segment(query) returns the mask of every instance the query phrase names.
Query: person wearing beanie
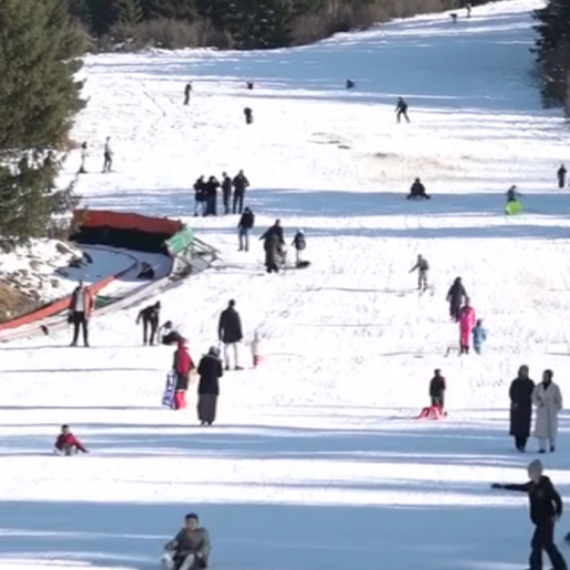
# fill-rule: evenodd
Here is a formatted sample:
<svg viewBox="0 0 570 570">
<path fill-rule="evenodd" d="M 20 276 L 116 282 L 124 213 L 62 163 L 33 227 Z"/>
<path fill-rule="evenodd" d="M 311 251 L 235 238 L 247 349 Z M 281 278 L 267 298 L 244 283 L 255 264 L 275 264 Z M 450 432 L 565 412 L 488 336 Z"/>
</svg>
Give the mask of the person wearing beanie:
<svg viewBox="0 0 570 570">
<path fill-rule="evenodd" d="M 136 322 L 137 326 L 142 320 L 143 334 L 143 345 L 145 346 L 150 345 L 151 346 L 156 343 L 160 317 L 161 302 L 158 301 L 152 305 L 146 307 L 139 312 Z"/>
<path fill-rule="evenodd" d="M 209 558 L 211 550 L 211 543 L 208 531 L 199 525 L 199 516 L 193 512 L 185 516 L 183 528 L 177 533 L 173 540 L 169 541 L 165 546 L 165 553 L 161 559 L 162 564 L 165 570 L 201 570 L 208 567 Z"/>
<path fill-rule="evenodd" d="M 530 510 L 530 518 L 535 527 L 531 543 L 530 565 L 529 570 L 542 570 L 542 550 L 546 552 L 550 559 L 553 570 L 567 570 L 567 565 L 562 555 L 554 542 L 554 535 L 555 523 L 561 516 L 563 512 L 563 506 L 562 499 L 549 478 L 543 474 L 543 465 L 538 459 L 531 462 L 528 467 L 529 482 L 521 484 L 502 484 L 494 483 L 491 488 L 525 493 L 529 496 Z"/>
</svg>

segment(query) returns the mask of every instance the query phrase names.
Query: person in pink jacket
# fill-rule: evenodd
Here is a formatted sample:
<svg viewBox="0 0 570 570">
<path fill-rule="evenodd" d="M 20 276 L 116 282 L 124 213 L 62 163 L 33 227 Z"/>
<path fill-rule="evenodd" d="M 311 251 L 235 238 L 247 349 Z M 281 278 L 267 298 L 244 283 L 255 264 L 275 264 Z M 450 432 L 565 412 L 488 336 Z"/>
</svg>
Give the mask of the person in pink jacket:
<svg viewBox="0 0 570 570">
<path fill-rule="evenodd" d="M 460 354 L 469 354 L 471 335 L 476 323 L 476 317 L 474 309 L 470 304 L 470 300 L 466 299 L 463 307 L 461 308 L 459 316 L 460 340 Z"/>
</svg>

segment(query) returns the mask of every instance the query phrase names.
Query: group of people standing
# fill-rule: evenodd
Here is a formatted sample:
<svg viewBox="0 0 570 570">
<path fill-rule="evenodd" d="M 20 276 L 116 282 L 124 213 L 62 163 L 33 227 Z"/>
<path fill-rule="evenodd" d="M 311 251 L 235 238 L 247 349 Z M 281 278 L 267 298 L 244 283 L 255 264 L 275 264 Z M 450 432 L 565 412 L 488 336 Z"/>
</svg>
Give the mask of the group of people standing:
<svg viewBox="0 0 570 570">
<path fill-rule="evenodd" d="M 221 183 L 215 176 L 211 176 L 206 180 L 203 175 L 198 178 L 194 185 L 194 216 L 214 216 L 218 215 L 218 196 L 220 188 L 222 195 L 223 213 L 226 215 L 231 213 L 236 214 L 243 212 L 244 206 L 245 193 L 250 184 L 242 169 L 232 180 L 225 171 L 222 175 Z"/>
<path fill-rule="evenodd" d="M 546 453 L 547 449 L 551 452 L 555 452 L 558 428 L 558 417 L 563 405 L 562 394 L 558 385 L 553 382 L 553 373 L 550 369 L 543 372 L 541 383 L 535 384 L 529 376 L 529 367 L 524 365 L 519 368 L 517 377 L 512 382 L 509 389 L 510 407 L 510 434 L 514 439 L 516 449 L 521 452 L 525 452 L 531 430 L 533 407 L 536 408 L 535 425 L 533 434 L 539 444 L 539 453 Z"/>
</svg>

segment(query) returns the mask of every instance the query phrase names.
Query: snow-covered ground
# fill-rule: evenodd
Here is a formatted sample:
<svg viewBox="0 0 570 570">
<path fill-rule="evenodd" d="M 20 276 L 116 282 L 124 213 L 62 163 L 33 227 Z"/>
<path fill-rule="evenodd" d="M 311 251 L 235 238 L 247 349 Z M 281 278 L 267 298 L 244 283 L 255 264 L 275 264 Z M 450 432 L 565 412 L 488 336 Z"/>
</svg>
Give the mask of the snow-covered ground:
<svg viewBox="0 0 570 570">
<path fill-rule="evenodd" d="M 53 568 L 154 568 L 161 547 L 188 511 L 197 511 L 214 536 L 213 570 L 337 570 L 373 568 L 443 570 L 524 568 L 530 531 L 525 498 L 489 490 L 491 481 L 524 480 L 528 457 L 513 454 L 508 436 L 508 386 L 520 364 L 528 364 L 536 381 L 544 368 L 552 368 L 566 398 L 570 392 L 565 370 L 569 352 L 566 314 L 570 305 L 569 233 L 570 195 L 556 190 L 555 171 L 567 157 L 567 129 L 561 117 L 541 110 L 531 74 L 531 10 L 541 5 L 533 0 L 509 0 L 479 8 L 453 26 L 448 15 L 421 17 L 299 49 L 252 53 L 185 52 L 89 57 L 86 66 L 88 106 L 77 127 L 77 138 L 93 143 L 92 170 L 98 173 L 103 140 L 112 136 L 117 173 L 83 176 L 79 189 L 89 206 L 172 216 L 194 224 L 197 235 L 224 252 L 224 267 L 197 275 L 162 296 L 164 318 L 185 319 L 195 358 L 216 341 L 217 316 L 230 298 L 236 299 L 249 341 L 257 328 L 262 335 L 262 367 L 224 377 L 217 425 L 207 431 L 196 427 L 193 402 L 184 414 L 159 408 L 162 385 L 172 349 L 140 347 L 140 332 L 133 324 L 139 307 L 92 322 L 92 349 L 66 349 L 66 337 L 17 342 L 3 350 L 1 375 L 0 568 L 15 569 L 47 565 Z M 253 184 L 247 200 L 257 214 L 257 235 L 279 216 L 290 239 L 298 226 L 307 231 L 310 269 L 273 276 L 262 275 L 262 252 L 256 239 L 249 255 L 236 252 L 236 216 L 194 220 L 191 185 L 200 174 L 234 173 L 243 167 Z M 462 275 L 477 312 L 490 330 L 483 356 L 443 358 L 446 348 L 457 343 L 457 327 L 448 323 L 445 293 L 453 278 Z M 448 378 L 449 418 L 426 424 L 412 419 L 427 401 L 427 383 L 436 367 Z M 562 412 L 559 453 L 544 458 L 550 474 L 566 496 L 570 491 L 570 414 Z M 93 453 L 71 459 L 49 456 L 52 442 L 62 422 L 69 422 Z M 409 270 L 420 252 L 431 263 L 435 294 L 418 297 Z M 525 215 L 504 217 L 504 191 L 514 182 L 524 195 Z M 434 196 L 429 203 L 409 203 L 402 198 L 417 175 Z M 409 99 L 412 124 L 395 125 L 393 107 L 399 94 Z M 189 109 L 182 106 L 183 86 L 193 79 L 195 96 Z M 242 108 L 252 107 L 256 124 L 243 125 Z M 348 76 L 358 84 L 352 93 L 342 90 Z M 248 78 L 257 81 L 254 91 L 244 89 Z"/>
</svg>

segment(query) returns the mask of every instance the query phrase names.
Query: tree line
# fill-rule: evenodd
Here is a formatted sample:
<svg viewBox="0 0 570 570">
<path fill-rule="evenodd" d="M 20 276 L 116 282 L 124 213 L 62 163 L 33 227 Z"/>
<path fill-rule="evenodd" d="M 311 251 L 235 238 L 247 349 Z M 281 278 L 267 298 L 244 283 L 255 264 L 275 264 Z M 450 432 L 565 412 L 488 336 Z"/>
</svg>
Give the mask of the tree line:
<svg viewBox="0 0 570 570">
<path fill-rule="evenodd" d="M 97 48 L 105 50 L 117 46 L 136 50 L 149 45 L 166 48 L 201 47 L 215 47 L 223 49 L 269 49 L 310 43 L 338 32 L 369 26 L 374 23 L 425 13 L 465 7 L 469 0 L 69 0 L 70 14 L 94 38 Z M 484 0 L 471 0 L 472 5 L 483 4 Z"/>
<path fill-rule="evenodd" d="M 534 11 L 533 16 L 537 22 L 535 29 L 537 33 L 534 50 L 540 83 L 540 88 L 543 102 L 546 107 L 564 106 L 566 111 L 570 116 L 570 2 L 566 0 L 549 0 L 544 8 Z"/>
</svg>

